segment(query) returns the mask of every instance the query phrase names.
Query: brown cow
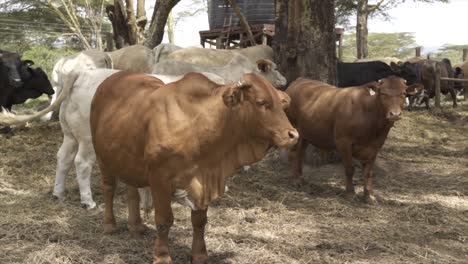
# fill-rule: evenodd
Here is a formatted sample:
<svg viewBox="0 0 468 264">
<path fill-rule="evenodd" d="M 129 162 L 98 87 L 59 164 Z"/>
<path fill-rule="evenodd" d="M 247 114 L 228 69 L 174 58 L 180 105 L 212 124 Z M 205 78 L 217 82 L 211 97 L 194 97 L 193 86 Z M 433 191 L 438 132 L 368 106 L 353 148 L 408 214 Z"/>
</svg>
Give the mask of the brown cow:
<svg viewBox="0 0 468 264">
<path fill-rule="evenodd" d="M 299 78 L 287 88 L 286 92 L 291 98 L 291 105 L 286 111 L 291 122 L 298 130 L 300 134 L 299 143 L 291 150 L 290 155 L 293 171 L 293 177 L 296 182 L 302 182 L 302 159 L 306 148 L 309 143 L 320 149 L 330 150 L 336 148 L 342 159 L 345 169 L 347 198 L 354 197 L 355 192 L 352 180 L 354 172 L 352 158 L 358 159 L 363 165 L 365 183 L 364 188 L 365 198 L 370 202 L 376 201 L 373 195 L 372 183 L 373 165 L 378 152 L 382 146 L 392 126 L 401 116 L 406 93 L 413 93 L 421 86 L 415 85 L 408 87 L 400 77 L 389 77 L 363 87 L 352 87 L 345 89 L 339 89 L 335 87 L 318 81 Z M 371 87 L 376 93 L 372 96 L 367 87 Z"/>
<path fill-rule="evenodd" d="M 138 210 L 138 195 L 135 187 L 150 186 L 154 203 L 156 225 L 158 234 L 155 243 L 154 263 L 171 263 L 168 246 L 168 232 L 173 223 L 173 215 L 171 207 L 171 199 L 176 189 L 182 189 L 191 202 L 193 232 L 192 263 L 203 263 L 208 259 L 204 238 L 204 228 L 207 221 L 207 209 L 210 203 L 224 193 L 226 181 L 241 166 L 253 163 L 263 158 L 271 144 L 281 147 L 290 147 L 298 141 L 298 133 L 289 122 L 283 108 L 289 104 L 290 100 L 286 93 L 278 91 L 261 76 L 254 74 L 245 74 L 241 83 L 222 86 L 216 84 L 201 74 L 189 73 L 182 80 L 162 86 L 159 80 L 142 74 L 121 72 L 113 75 L 104 81 L 98 88 L 92 102 L 90 119 L 93 143 L 101 171 L 105 205 L 104 228 L 105 232 L 111 232 L 117 229 L 113 213 L 113 197 L 117 178 L 129 185 L 129 224 L 133 230 L 139 231 L 144 229 Z"/>
</svg>

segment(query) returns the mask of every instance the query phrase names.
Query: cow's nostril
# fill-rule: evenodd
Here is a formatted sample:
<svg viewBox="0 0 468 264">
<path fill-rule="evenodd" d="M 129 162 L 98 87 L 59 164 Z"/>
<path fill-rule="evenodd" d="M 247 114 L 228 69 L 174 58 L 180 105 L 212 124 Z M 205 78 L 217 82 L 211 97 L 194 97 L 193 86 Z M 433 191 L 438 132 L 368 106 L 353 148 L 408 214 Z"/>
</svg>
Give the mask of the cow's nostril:
<svg viewBox="0 0 468 264">
<path fill-rule="evenodd" d="M 297 131 L 295 130 L 291 130 L 293 131 L 289 131 L 288 134 L 290 139 L 297 139 L 298 137 L 299 136 Z"/>
<path fill-rule="evenodd" d="M 401 114 L 401 112 L 390 112 L 390 115 L 393 116 L 400 116 Z"/>
</svg>

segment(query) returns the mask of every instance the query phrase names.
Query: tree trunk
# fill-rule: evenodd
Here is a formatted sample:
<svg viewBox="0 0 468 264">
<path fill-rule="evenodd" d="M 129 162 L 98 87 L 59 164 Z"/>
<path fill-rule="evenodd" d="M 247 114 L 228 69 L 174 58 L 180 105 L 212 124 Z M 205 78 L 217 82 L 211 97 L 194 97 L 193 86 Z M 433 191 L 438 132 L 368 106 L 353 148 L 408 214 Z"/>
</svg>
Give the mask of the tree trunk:
<svg viewBox="0 0 468 264">
<path fill-rule="evenodd" d="M 173 16 L 173 12 L 171 11 L 168 16 L 167 23 L 167 31 L 168 35 L 169 43 L 174 44 L 174 25 Z"/>
<path fill-rule="evenodd" d="M 166 24 L 169 13 L 172 9 L 180 0 L 158 0 L 155 5 L 153 15 L 152 17 L 147 39 L 145 45 L 151 49 L 160 44 L 163 38 L 164 34 L 164 28 Z"/>
<path fill-rule="evenodd" d="M 138 39 L 136 43 L 141 44 L 145 42 L 144 30 L 147 23 L 147 20 L 145 6 L 145 0 L 138 0 L 137 3 L 137 16 L 136 20 L 137 26 Z"/>
<path fill-rule="evenodd" d="M 357 16 L 356 33 L 356 37 L 357 57 L 358 59 L 367 58 L 368 56 L 368 16 L 369 12 L 368 7 L 368 0 L 358 0 Z"/>
<path fill-rule="evenodd" d="M 284 74 L 288 81 L 291 82 L 300 77 L 319 80 L 326 83 L 335 84 L 336 80 L 336 48 L 334 24 L 335 24 L 334 7 L 334 0 L 276 0 L 276 10 L 277 18 L 275 28 L 275 33 L 274 48 L 280 71 Z"/>
<path fill-rule="evenodd" d="M 106 6 L 106 12 L 110 21 L 111 21 L 113 30 L 113 36 L 116 48 L 119 49 L 125 46 L 129 45 L 130 41 L 129 33 L 128 29 L 126 13 L 124 11 L 125 6 L 121 0 L 115 0 L 114 5 L 110 5 Z"/>
<path fill-rule="evenodd" d="M 145 0 L 137 0 L 137 13 L 135 16 L 134 1 L 132 0 L 125 0 L 125 5 L 123 0 L 115 0 L 113 5 L 106 6 L 106 10 L 108 17 L 112 24 L 114 41 L 117 49 L 130 45 L 138 44 L 144 41 L 143 33 L 146 22 L 146 13 L 144 9 Z"/>
</svg>

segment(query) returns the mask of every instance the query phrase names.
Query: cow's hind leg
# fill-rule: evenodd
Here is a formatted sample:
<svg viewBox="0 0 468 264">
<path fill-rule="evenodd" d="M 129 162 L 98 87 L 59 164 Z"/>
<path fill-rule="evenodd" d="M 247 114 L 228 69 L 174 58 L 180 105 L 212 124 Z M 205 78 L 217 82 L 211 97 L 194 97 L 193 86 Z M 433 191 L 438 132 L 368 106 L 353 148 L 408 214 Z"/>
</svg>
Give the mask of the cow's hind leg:
<svg viewBox="0 0 468 264">
<path fill-rule="evenodd" d="M 337 149 L 342 158 L 342 160 L 345 171 L 346 181 L 345 179 L 346 188 L 346 192 L 345 197 L 350 200 L 354 198 L 355 194 L 355 190 L 353 182 L 354 168 L 352 157 L 352 145 L 350 140 L 349 142 L 346 140 L 342 140 L 336 142 Z"/>
<path fill-rule="evenodd" d="M 113 210 L 113 200 L 115 192 L 116 185 L 117 183 L 116 179 L 113 175 L 109 174 L 102 163 L 98 160 L 101 173 L 101 179 L 105 205 L 104 216 L 104 233 L 112 233 L 117 231 L 117 228 Z"/>
<path fill-rule="evenodd" d="M 455 88 L 454 90 L 453 88 L 449 90 L 450 94 L 452 98 L 453 104 L 453 108 L 457 108 L 457 96 L 455 90 Z"/>
<path fill-rule="evenodd" d="M 207 210 L 199 210 L 193 211 L 192 209 L 191 216 L 192 223 L 193 229 L 192 254 L 192 258 L 191 259 L 193 264 L 200 264 L 204 263 L 208 260 L 208 256 L 204 236 L 205 228 L 207 221 Z"/>
<path fill-rule="evenodd" d="M 92 168 L 95 161 L 95 155 L 93 147 L 90 142 L 88 145 L 86 142 L 80 142 L 75 160 L 76 173 L 77 179 L 79 186 L 81 202 L 82 206 L 87 209 L 92 209 L 96 207 L 96 203 L 93 201 L 91 189 L 91 181 L 90 183 Z"/>
<path fill-rule="evenodd" d="M 155 241 L 155 247 L 153 263 L 156 264 L 171 264 L 172 262 L 169 251 L 168 240 L 168 235 L 174 220 L 173 214 L 171 206 L 172 188 L 167 176 L 168 175 L 149 175 L 151 190 L 155 213 L 155 220 L 157 232 L 157 237 Z"/>
<path fill-rule="evenodd" d="M 146 225 L 144 225 L 141 218 L 139 205 L 140 201 L 140 197 L 137 188 L 129 185 L 127 185 L 128 191 L 128 228 L 131 233 L 138 234 L 144 233 L 147 229 Z"/>
<path fill-rule="evenodd" d="M 53 192 L 53 196 L 57 198 L 62 202 L 65 198 L 65 184 L 66 178 L 71 167 L 76 154 L 77 153 L 78 145 L 77 141 L 72 137 L 65 133 L 64 136 L 63 142 L 57 154 L 57 164 L 55 182 Z"/>
</svg>

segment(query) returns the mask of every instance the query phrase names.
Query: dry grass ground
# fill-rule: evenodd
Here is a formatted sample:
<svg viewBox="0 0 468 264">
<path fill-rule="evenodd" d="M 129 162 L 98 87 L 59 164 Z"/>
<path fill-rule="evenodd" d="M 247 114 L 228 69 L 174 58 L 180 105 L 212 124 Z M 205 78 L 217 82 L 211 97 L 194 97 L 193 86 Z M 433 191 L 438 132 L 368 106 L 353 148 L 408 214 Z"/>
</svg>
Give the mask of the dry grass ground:
<svg viewBox="0 0 468 264">
<path fill-rule="evenodd" d="M 446 105 L 443 113 L 421 110 L 406 114 L 392 131 L 377 161 L 376 190 L 385 200 L 378 205 L 368 205 L 358 201 L 351 202 L 342 198 L 344 177 L 341 164 L 333 164 L 306 168 L 304 174 L 309 183 L 299 190 L 290 184 L 288 165 L 280 161 L 277 152 L 273 152 L 247 172 L 238 173 L 229 181 L 229 191 L 210 208 L 206 239 L 211 263 L 468 263 L 468 104 L 463 102 L 460 108 L 453 110 Z M 151 263 L 154 233 L 152 216 L 145 219 L 152 229 L 142 237 L 131 237 L 126 228 L 126 191 L 121 183 L 116 198 L 116 212 L 120 233 L 113 235 L 102 235 L 103 199 L 99 183 L 99 169 L 95 167 L 92 181 L 95 200 L 100 205 L 98 209 L 87 211 L 79 207 L 79 195 L 74 173 L 69 177 L 67 201 L 59 203 L 51 199 L 56 163 L 55 156 L 62 139 L 59 123 L 36 123 L 31 127 L 19 130 L 10 139 L 0 136 L 0 263 Z M 188 263 L 191 243 L 190 211 L 174 204 L 175 222 L 170 234 L 172 254 L 175 263 Z M 359 170 L 355 178 L 358 192 L 362 192 L 362 179 Z"/>
</svg>

